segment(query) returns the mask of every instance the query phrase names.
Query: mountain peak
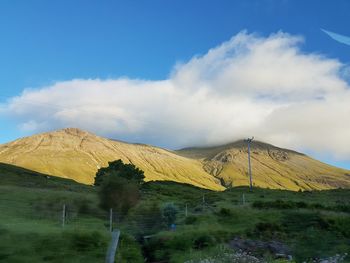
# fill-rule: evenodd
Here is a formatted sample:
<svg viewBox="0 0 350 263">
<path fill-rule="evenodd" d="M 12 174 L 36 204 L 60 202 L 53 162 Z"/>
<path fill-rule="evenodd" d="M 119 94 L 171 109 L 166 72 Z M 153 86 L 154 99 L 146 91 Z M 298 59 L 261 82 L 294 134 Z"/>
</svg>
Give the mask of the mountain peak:
<svg viewBox="0 0 350 263">
<path fill-rule="evenodd" d="M 65 128 L 57 131 L 58 132 L 66 133 L 71 135 L 80 136 L 78 137 L 83 136 L 84 136 L 88 134 L 92 134 L 84 130 L 78 128 L 70 127 L 69 128 Z"/>
</svg>

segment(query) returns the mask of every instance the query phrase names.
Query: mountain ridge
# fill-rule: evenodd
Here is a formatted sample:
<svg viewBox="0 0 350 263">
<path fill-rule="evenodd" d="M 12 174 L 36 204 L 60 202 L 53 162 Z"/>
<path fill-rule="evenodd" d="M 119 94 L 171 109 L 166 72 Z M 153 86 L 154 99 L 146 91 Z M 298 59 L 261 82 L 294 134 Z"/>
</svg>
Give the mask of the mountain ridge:
<svg viewBox="0 0 350 263">
<path fill-rule="evenodd" d="M 124 142 L 101 137 L 89 132 L 74 128 L 66 128 L 60 130 L 33 135 L 0 145 L 0 162 L 11 164 L 43 173 L 70 179 L 87 184 L 92 184 L 97 169 L 107 165 L 109 161 L 120 159 L 127 163 L 132 163 L 145 171 L 146 181 L 165 180 L 191 184 L 200 187 L 215 190 L 223 190 L 228 187 L 248 184 L 247 175 L 247 146 L 242 140 L 223 145 L 207 147 L 190 147 L 173 151 L 145 144 Z M 253 141 L 251 155 L 254 186 L 295 190 L 317 190 L 343 187 L 350 188 L 350 177 L 346 176 L 350 171 L 322 163 L 298 152 L 257 141 Z"/>
<path fill-rule="evenodd" d="M 174 151 L 181 155 L 190 157 L 199 158 L 202 156 L 194 156 L 190 154 L 188 154 L 188 152 L 205 151 L 212 151 L 217 153 L 224 150 L 231 148 L 245 148 L 247 147 L 247 143 L 242 139 L 236 141 L 224 144 L 209 146 L 201 146 L 187 147 L 176 150 Z M 257 140 L 252 141 L 253 149 L 261 149 L 259 148 L 266 149 L 274 149 L 294 153 L 294 154 L 305 155 L 305 154 L 299 152 L 294 150 L 279 147 L 272 144 L 267 143 Z M 210 156 L 206 156 L 204 157 L 208 157 Z"/>
</svg>

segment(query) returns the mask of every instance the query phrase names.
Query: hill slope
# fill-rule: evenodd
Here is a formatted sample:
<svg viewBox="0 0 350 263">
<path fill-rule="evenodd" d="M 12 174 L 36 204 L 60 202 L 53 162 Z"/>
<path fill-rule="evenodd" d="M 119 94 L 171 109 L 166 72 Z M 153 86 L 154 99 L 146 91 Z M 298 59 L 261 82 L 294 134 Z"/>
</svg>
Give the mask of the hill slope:
<svg viewBox="0 0 350 263">
<path fill-rule="evenodd" d="M 148 145 L 132 144 L 117 141 L 109 140 L 75 128 L 68 128 L 62 130 L 40 134 L 20 139 L 0 146 L 0 162 L 11 164 L 46 174 L 72 179 L 85 184 L 92 184 L 97 169 L 107 165 L 109 161 L 120 159 L 128 163 L 132 162 L 141 169 L 145 171 L 145 176 L 147 181 L 154 180 L 168 180 L 191 184 L 196 186 L 218 190 L 224 189 L 220 184 L 218 179 L 207 173 L 202 169 L 202 165 L 200 161 L 180 156 L 166 150 Z"/>
<path fill-rule="evenodd" d="M 279 148 L 272 145 L 253 140 L 251 151 L 251 161 L 253 173 L 253 181 L 256 186 L 274 188 L 284 188 L 292 190 L 305 189 L 327 189 L 343 187 L 350 188 L 350 171 L 331 166 L 311 158 L 305 155 L 291 150 Z M 202 161 L 204 170 L 221 180 L 225 185 L 230 186 L 247 185 L 247 166 L 248 160 L 246 143 L 242 141 L 237 142 L 225 145 L 213 147 L 193 148 L 185 148 L 176 152 L 185 157 Z"/>
<path fill-rule="evenodd" d="M 223 185 L 228 186 L 247 185 L 247 151 L 245 143 L 241 141 L 221 146 L 202 148 L 189 148 L 173 152 L 153 146 L 138 144 L 133 144 L 111 140 L 74 128 L 68 128 L 62 130 L 40 134 L 20 139 L 0 146 L 0 162 L 18 166 L 42 173 L 71 179 L 86 184 L 92 184 L 97 169 L 107 165 L 109 161 L 120 159 L 127 163 L 133 163 L 145 172 L 146 181 L 159 180 L 166 180 L 190 184 L 200 187 L 216 190 L 224 190 Z M 274 188 L 283 188 L 292 190 L 307 189 L 325 189 L 343 187 L 350 187 L 350 171 L 345 170 L 327 165 L 302 154 L 259 142 L 254 142 L 252 146 L 252 162 L 254 182 L 256 186 Z"/>
</svg>

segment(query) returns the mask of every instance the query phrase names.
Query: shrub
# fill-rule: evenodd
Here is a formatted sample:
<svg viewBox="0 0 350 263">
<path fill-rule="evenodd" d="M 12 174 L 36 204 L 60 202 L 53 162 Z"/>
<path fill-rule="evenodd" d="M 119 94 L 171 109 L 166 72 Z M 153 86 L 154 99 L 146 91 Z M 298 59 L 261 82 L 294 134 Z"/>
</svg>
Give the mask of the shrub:
<svg viewBox="0 0 350 263">
<path fill-rule="evenodd" d="M 271 208 L 278 209 L 286 209 L 303 208 L 307 208 L 308 206 L 305 202 L 301 202 L 285 201 L 278 199 L 279 200 L 271 201 L 265 201 L 267 202 L 261 201 L 257 201 L 253 202 L 252 206 L 255 208 L 262 209 L 267 209 Z"/>
<path fill-rule="evenodd" d="M 182 235 L 176 235 L 171 238 L 167 243 L 167 247 L 173 250 L 178 250 L 183 251 L 187 250 L 192 247 L 192 242 L 191 237 L 186 234 Z"/>
<path fill-rule="evenodd" d="M 339 205 L 332 207 L 332 210 L 343 212 L 350 213 L 350 205 Z"/>
<path fill-rule="evenodd" d="M 136 234 L 140 236 L 144 235 L 153 234 L 158 231 L 163 227 L 162 216 L 162 212 L 160 207 L 157 202 L 145 202 L 140 204 L 132 209 L 129 217 L 128 218 L 129 223 L 133 222 L 136 226 Z"/>
<path fill-rule="evenodd" d="M 219 212 L 219 215 L 223 217 L 228 217 L 232 215 L 232 211 L 230 209 L 226 208 L 221 208 Z"/>
<path fill-rule="evenodd" d="M 78 232 L 71 232 L 67 233 L 68 236 L 71 241 L 72 246 L 75 250 L 80 251 L 87 251 L 92 250 L 96 248 L 103 247 L 107 246 L 107 245 L 103 236 L 100 232 L 95 231 L 91 232 L 86 232 L 80 231 Z"/>
<path fill-rule="evenodd" d="M 215 244 L 215 240 L 211 235 L 204 233 L 202 234 L 201 234 L 197 237 L 195 239 L 193 244 L 195 249 L 202 249 L 207 247 L 212 246 Z"/>
<path fill-rule="evenodd" d="M 328 222 L 332 225 L 331 228 L 331 229 L 336 231 L 343 235 L 344 237 L 349 238 L 350 238 L 350 218 L 348 217 L 341 217 L 331 221 L 329 220 Z"/>
<path fill-rule="evenodd" d="M 296 204 L 297 209 L 298 208 L 307 208 L 308 206 L 308 204 L 302 201 L 298 202 Z"/>
<path fill-rule="evenodd" d="M 316 209 L 324 209 L 325 208 L 322 204 L 316 203 L 312 204 L 311 203 L 310 207 Z"/>
<path fill-rule="evenodd" d="M 162 214 L 164 221 L 167 226 L 171 226 L 170 225 L 175 223 L 178 212 L 178 208 L 172 203 L 167 203 L 163 208 Z"/>
<path fill-rule="evenodd" d="M 120 239 L 116 262 L 125 263 L 140 263 L 144 262 L 140 246 L 133 237 L 122 233 L 120 237 Z"/>
<path fill-rule="evenodd" d="M 185 224 L 189 225 L 194 224 L 198 222 L 198 217 L 194 216 L 189 216 L 185 218 Z"/>
<path fill-rule="evenodd" d="M 293 232 L 300 232 L 304 231 L 308 228 L 313 228 L 326 230 L 329 229 L 330 225 L 328 221 L 321 217 L 321 215 L 317 213 L 309 212 L 287 212 L 282 219 L 282 224 L 285 230 L 292 233 Z"/>
<path fill-rule="evenodd" d="M 282 233 L 283 231 L 281 225 L 271 222 L 261 222 L 256 224 L 252 233 L 247 233 L 251 236 L 260 237 L 260 238 L 269 239 L 274 238 L 277 236 L 279 237 L 284 234 Z"/>
</svg>

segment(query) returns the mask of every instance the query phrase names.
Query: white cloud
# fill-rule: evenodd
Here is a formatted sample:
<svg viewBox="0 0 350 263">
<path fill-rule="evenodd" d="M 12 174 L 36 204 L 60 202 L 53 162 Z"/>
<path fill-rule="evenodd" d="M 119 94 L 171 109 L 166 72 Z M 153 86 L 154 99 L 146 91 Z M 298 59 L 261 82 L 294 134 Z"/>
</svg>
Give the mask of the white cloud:
<svg viewBox="0 0 350 263">
<path fill-rule="evenodd" d="M 258 139 L 294 149 L 306 149 L 320 153 L 331 154 L 340 158 L 350 159 L 350 122 L 346 120 L 350 117 L 350 90 L 346 78 L 348 70 L 337 60 L 328 58 L 318 54 L 303 53 L 300 49 L 302 38 L 283 33 L 277 33 L 265 38 L 243 32 L 217 47 L 210 50 L 204 56 L 196 56 L 186 63 L 176 65 L 167 80 L 155 81 L 125 79 L 81 79 L 59 82 L 51 86 L 37 89 L 25 90 L 20 96 L 12 98 L 4 107 L 7 114 L 18 120 L 20 127 L 35 132 L 66 127 L 80 127 L 104 136 L 126 140 L 137 141 L 172 147 L 224 143 L 245 137 L 255 135 Z"/>
</svg>

